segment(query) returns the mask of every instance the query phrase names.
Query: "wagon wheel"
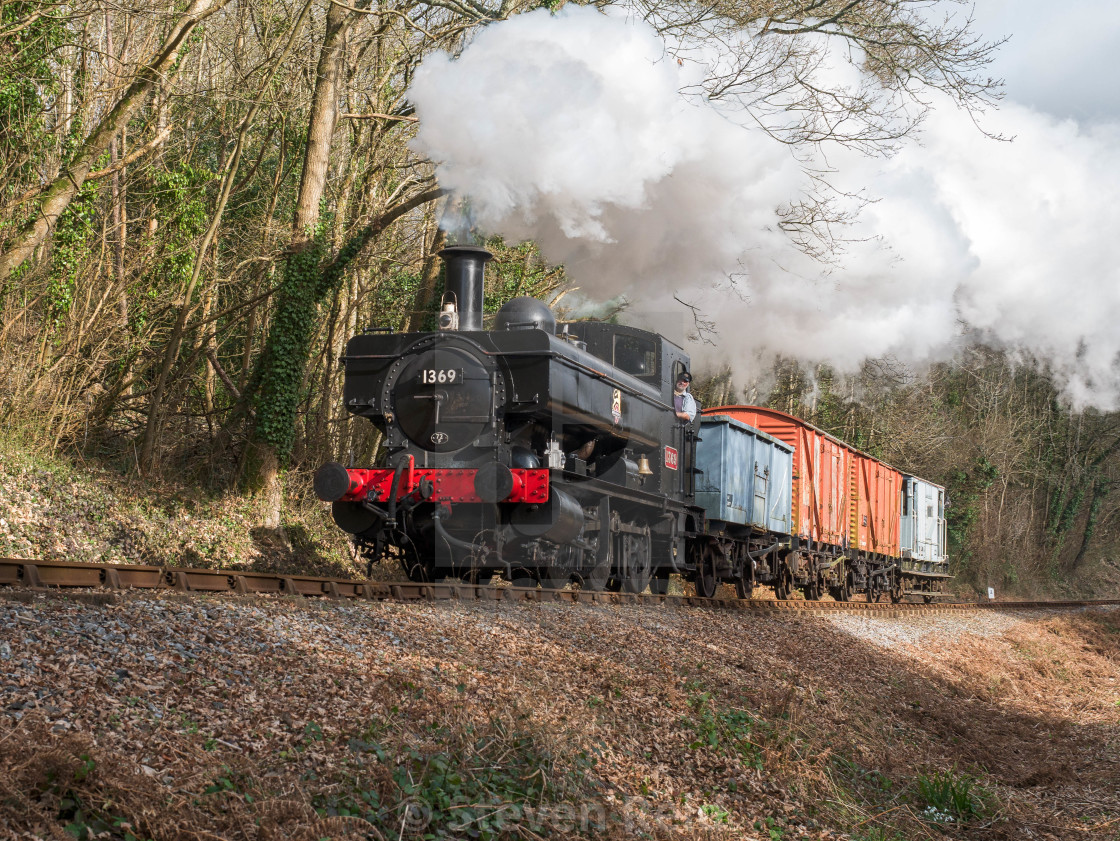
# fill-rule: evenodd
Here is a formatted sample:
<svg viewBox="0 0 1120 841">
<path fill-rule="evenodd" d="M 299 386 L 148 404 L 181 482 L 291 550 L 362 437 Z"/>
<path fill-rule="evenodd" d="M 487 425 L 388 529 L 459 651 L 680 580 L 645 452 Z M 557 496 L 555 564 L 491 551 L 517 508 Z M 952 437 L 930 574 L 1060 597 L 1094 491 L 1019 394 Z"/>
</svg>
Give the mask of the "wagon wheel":
<svg viewBox="0 0 1120 841">
<path fill-rule="evenodd" d="M 622 582 L 624 590 L 629 593 L 638 594 L 644 592 L 650 582 L 652 571 L 650 544 L 647 528 L 644 534 L 623 534 L 622 539 L 622 566 L 625 571 L 625 577 Z"/>
<path fill-rule="evenodd" d="M 877 576 L 868 575 L 867 592 L 867 601 L 870 603 L 877 603 L 882 593 L 882 590 L 878 582 Z"/>
<path fill-rule="evenodd" d="M 736 596 L 741 599 L 750 599 L 752 595 L 754 586 L 754 562 L 746 547 L 739 546 L 736 554 L 740 557 L 739 574 L 735 581 Z"/>
<path fill-rule="evenodd" d="M 772 584 L 776 598 L 780 600 L 786 600 L 790 599 L 795 588 L 794 575 L 790 565 L 790 559 L 796 557 L 791 553 L 787 553 L 783 556 L 775 556 L 774 573 Z"/>
<path fill-rule="evenodd" d="M 806 599 L 812 601 L 820 601 L 822 590 L 820 580 L 815 574 L 812 579 L 802 588 L 803 593 Z"/>
<path fill-rule="evenodd" d="M 716 557 L 710 545 L 706 543 L 695 544 L 694 556 L 696 560 L 697 571 L 694 584 L 697 597 L 704 598 L 713 598 L 717 591 L 719 580 L 716 571 Z"/>
<path fill-rule="evenodd" d="M 902 577 L 896 570 L 892 577 L 892 582 L 890 588 L 890 598 L 891 602 L 897 604 L 901 602 L 904 597 Z"/>
<path fill-rule="evenodd" d="M 842 602 L 850 601 L 852 589 L 852 579 L 851 572 L 841 576 L 841 583 L 838 587 L 833 588 L 831 592 L 835 600 Z"/>
<path fill-rule="evenodd" d="M 669 587 L 669 582 L 670 570 L 667 568 L 663 568 L 656 571 L 651 579 L 649 584 L 650 592 L 654 595 L 667 595 Z"/>
</svg>

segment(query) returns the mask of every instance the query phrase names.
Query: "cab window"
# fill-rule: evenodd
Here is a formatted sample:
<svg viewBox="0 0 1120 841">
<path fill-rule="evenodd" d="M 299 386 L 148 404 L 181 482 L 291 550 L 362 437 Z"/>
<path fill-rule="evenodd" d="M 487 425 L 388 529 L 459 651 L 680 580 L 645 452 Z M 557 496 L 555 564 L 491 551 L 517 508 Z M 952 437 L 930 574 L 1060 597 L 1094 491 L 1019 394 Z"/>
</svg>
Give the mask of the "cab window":
<svg viewBox="0 0 1120 841">
<path fill-rule="evenodd" d="M 657 372 L 656 346 L 652 340 L 635 336 L 621 335 L 614 335 L 614 365 L 623 371 L 634 376 L 641 377 L 656 376 Z"/>
</svg>

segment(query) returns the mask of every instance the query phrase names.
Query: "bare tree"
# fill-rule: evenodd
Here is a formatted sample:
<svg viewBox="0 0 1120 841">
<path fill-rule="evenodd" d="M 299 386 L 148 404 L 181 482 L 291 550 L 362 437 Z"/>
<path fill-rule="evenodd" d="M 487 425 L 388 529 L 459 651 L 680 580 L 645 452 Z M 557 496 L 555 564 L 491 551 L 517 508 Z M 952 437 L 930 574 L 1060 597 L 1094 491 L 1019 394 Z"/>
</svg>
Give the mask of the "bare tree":
<svg viewBox="0 0 1120 841">
<path fill-rule="evenodd" d="M 985 72 L 1002 40 L 986 41 L 975 32 L 970 5 L 962 0 L 730 0 L 696 8 L 670 0 L 627 0 L 626 5 L 654 25 L 667 40 L 671 55 L 697 57 L 713 69 L 694 92 L 742 108 L 748 118 L 784 142 L 796 146 L 830 142 L 851 144 L 873 153 L 888 151 L 917 125 L 930 107 L 930 95 L 937 90 L 977 115 L 1000 99 L 1002 83 Z M 853 65 L 858 74 L 836 72 Z"/>
<path fill-rule="evenodd" d="M 27 260 L 44 244 L 58 219 L 81 188 L 99 158 L 137 110 L 148 98 L 153 88 L 173 67 L 188 37 L 198 23 L 221 9 L 230 0 L 191 0 L 187 8 L 171 22 L 169 31 L 161 46 L 148 57 L 138 63 L 135 77 L 119 100 L 88 135 L 68 165 L 43 191 L 33 218 L 22 227 L 0 258 L 0 283 L 4 282 L 12 272 Z"/>
</svg>

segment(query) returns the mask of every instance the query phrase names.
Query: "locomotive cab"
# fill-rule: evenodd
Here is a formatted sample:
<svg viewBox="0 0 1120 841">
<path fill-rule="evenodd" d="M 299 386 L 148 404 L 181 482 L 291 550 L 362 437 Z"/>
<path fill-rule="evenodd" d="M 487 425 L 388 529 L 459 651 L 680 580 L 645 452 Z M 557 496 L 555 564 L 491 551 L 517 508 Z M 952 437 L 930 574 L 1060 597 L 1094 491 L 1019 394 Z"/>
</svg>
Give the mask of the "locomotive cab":
<svg viewBox="0 0 1120 841">
<path fill-rule="evenodd" d="M 637 454 L 645 456 L 655 477 L 659 492 L 680 500 L 690 500 L 694 493 L 693 470 L 696 433 L 699 416 L 694 424 L 682 424 L 672 411 L 674 383 L 678 374 L 688 369 L 689 357 L 682 349 L 661 335 L 635 327 L 601 322 L 568 322 L 560 325 L 561 334 L 585 344 L 588 352 L 637 380 L 661 405 L 656 444 Z"/>
</svg>

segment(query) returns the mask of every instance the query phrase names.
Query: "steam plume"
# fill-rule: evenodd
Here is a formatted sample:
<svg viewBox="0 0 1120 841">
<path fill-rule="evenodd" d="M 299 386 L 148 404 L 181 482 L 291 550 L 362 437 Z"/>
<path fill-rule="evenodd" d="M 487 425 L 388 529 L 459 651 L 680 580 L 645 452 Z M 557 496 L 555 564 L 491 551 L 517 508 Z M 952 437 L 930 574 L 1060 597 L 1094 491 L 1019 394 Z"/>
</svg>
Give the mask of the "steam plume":
<svg viewBox="0 0 1120 841">
<path fill-rule="evenodd" d="M 718 358 L 732 360 L 738 374 L 752 376 L 778 354 L 854 372 L 865 358 L 889 355 L 916 367 L 951 357 L 966 339 L 979 338 L 1047 362 L 1074 405 L 1120 408 L 1120 255 L 1110 233 L 1120 228 L 1120 156 L 1116 126 L 1087 132 L 1013 105 L 1003 109 L 992 129 L 1019 137 L 1012 145 L 992 142 L 950 105 L 933 113 L 922 140 L 887 161 L 836 151 L 837 184 L 882 198 L 864 210 L 841 266 L 827 271 L 797 250 L 779 227 L 778 207 L 795 202 L 805 186 L 802 170 L 786 148 L 758 129 L 741 126 L 711 104 L 680 96 L 704 68 L 677 64 L 649 26 L 570 5 L 556 17 L 540 10 L 485 28 L 455 61 L 442 54 L 425 60 L 409 93 L 421 119 L 416 148 L 437 162 L 440 183 L 469 198 L 477 227 L 512 241 L 532 239 L 587 292 L 605 299 L 625 292 L 653 325 L 681 338 L 681 298 L 702 308 L 719 330 Z"/>
</svg>

